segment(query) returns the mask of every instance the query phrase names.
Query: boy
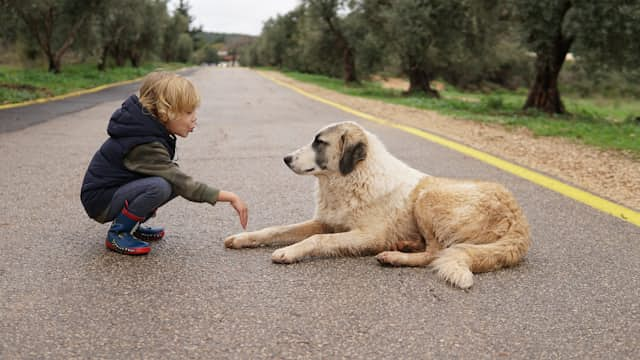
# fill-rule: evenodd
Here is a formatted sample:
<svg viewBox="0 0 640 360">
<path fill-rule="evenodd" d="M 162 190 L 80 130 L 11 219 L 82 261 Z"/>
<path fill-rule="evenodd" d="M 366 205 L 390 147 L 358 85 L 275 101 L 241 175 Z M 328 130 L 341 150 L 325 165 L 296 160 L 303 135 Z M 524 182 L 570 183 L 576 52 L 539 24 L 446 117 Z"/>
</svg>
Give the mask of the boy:
<svg viewBox="0 0 640 360">
<path fill-rule="evenodd" d="M 167 72 L 154 72 L 145 77 L 139 91 L 139 97 L 132 94 L 111 117 L 107 130 L 109 137 L 92 158 L 84 178 L 81 191 L 81 201 L 89 217 L 101 223 L 113 221 L 107 233 L 106 247 L 119 253 L 131 255 L 147 254 L 151 250 L 148 241 L 161 239 L 164 235 L 164 229 L 140 225 L 153 216 L 158 208 L 178 195 L 195 202 L 207 202 L 213 205 L 218 201 L 229 202 L 238 213 L 242 227 L 246 228 L 249 213 L 246 204 L 234 193 L 217 189 L 196 181 L 181 171 L 174 160 L 176 143 L 176 135 L 186 138 L 196 125 L 196 110 L 200 99 L 193 84 L 181 76 Z"/>
</svg>

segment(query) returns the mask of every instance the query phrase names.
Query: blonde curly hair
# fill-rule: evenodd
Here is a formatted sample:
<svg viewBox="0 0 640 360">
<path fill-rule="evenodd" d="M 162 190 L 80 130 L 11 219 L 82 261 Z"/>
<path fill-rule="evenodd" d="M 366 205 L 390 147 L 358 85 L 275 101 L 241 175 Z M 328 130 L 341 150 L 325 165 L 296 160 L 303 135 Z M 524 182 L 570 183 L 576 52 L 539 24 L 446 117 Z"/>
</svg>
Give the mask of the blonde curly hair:
<svg viewBox="0 0 640 360">
<path fill-rule="evenodd" d="M 139 99 L 144 109 L 164 124 L 175 119 L 178 114 L 192 112 L 200 105 L 200 98 L 193 84 L 188 80 L 181 76 L 174 73 L 163 71 L 156 71 L 146 75 L 139 90 Z"/>
</svg>

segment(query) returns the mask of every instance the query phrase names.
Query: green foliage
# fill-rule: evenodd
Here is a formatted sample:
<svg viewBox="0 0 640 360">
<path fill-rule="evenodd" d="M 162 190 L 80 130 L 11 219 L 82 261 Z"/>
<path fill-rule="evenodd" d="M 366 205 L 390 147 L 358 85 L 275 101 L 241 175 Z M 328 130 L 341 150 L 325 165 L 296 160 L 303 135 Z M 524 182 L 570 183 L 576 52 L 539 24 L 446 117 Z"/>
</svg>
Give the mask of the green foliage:
<svg viewBox="0 0 640 360">
<path fill-rule="evenodd" d="M 121 0 L 108 0 L 103 2 L 100 11 L 100 16 L 96 16 L 92 41 L 96 52 L 100 53 L 99 68 L 103 69 L 107 66 L 108 57 L 112 58 L 117 66 L 124 66 L 128 59 L 135 66 L 139 65 L 143 58 L 149 57 L 158 50 L 164 29 L 163 24 L 167 19 L 165 4 L 152 0 L 143 0 L 132 2 Z M 139 14 L 147 14 L 142 16 Z"/>
<path fill-rule="evenodd" d="M 504 108 L 504 102 L 503 98 L 499 95 L 495 95 L 491 94 L 493 95 L 486 96 L 481 99 L 481 104 L 487 108 L 488 109 L 492 111 L 500 110 Z"/>
<path fill-rule="evenodd" d="M 280 15 L 265 22 L 261 36 L 251 48 L 245 51 L 245 56 L 249 59 L 248 64 L 255 66 L 272 66 L 334 76 L 345 76 L 350 72 L 352 77 L 357 78 L 360 67 L 358 60 L 367 61 L 362 57 L 358 57 L 360 43 L 358 39 L 366 33 L 366 29 L 361 27 L 362 22 L 357 21 L 353 13 L 347 11 L 350 1 L 338 0 L 307 0 L 285 15 Z"/>
<path fill-rule="evenodd" d="M 507 17 L 501 15 L 500 2 L 495 0 L 422 1 L 418 0 L 401 0 L 397 1 L 379 0 L 344 1 L 330 0 L 308 0 L 287 14 L 270 19 L 265 23 L 261 36 L 253 47 L 246 52 L 247 63 L 253 66 L 264 65 L 333 76 L 342 76 L 344 69 L 344 47 L 339 41 L 344 41 L 353 51 L 355 58 L 355 67 L 359 77 L 366 78 L 377 72 L 408 73 L 411 68 L 422 68 L 433 77 L 440 76 L 459 86 L 471 88 L 482 88 L 485 82 L 493 82 L 514 88 L 526 84 L 529 77 L 531 60 L 518 45 Z"/>
<path fill-rule="evenodd" d="M 379 0 L 369 0 L 364 2 L 364 6 L 378 7 L 382 15 L 374 23 L 381 23 L 373 31 L 384 40 L 385 52 L 397 56 L 402 73 L 411 80 L 411 88 L 427 89 L 429 80 L 439 76 L 458 86 L 469 88 L 483 86 L 484 82 L 490 81 L 497 82 L 506 86 L 515 86 L 511 80 L 519 73 L 526 73 L 522 64 L 529 61 L 507 33 L 511 25 L 500 17 L 502 9 L 498 1 L 488 0 L 429 1 L 413 0 L 401 0 L 390 2 Z"/>
<path fill-rule="evenodd" d="M 540 1 L 518 0 L 394 0 L 306 0 L 293 11 L 266 22 L 260 37 L 254 46 L 245 52 L 248 64 L 256 66 L 265 65 L 338 77 L 343 73 L 344 48 L 331 28 L 338 29 L 355 54 L 358 77 L 366 78 L 375 73 L 400 74 L 410 78 L 412 86 L 438 77 L 462 89 L 487 91 L 497 86 L 513 89 L 530 85 L 538 91 L 555 92 L 557 75 L 566 73 L 561 72 L 566 52 L 573 51 L 583 71 L 573 76 L 567 86 L 560 85 L 563 90 L 568 87 L 577 92 L 586 93 L 595 89 L 610 93 L 616 91 L 616 85 L 602 90 L 602 84 L 615 84 L 612 77 L 618 77 L 620 94 L 635 94 L 639 87 L 634 80 L 634 64 L 639 64 L 640 0 L 612 0 L 604 3 L 585 0 L 544 0 Z M 558 95 L 532 97 L 532 104 L 548 111 L 561 111 L 565 109 Z M 536 104 L 536 98 L 551 99 L 549 104 Z M 599 72 L 608 80 L 603 82 L 595 77 Z"/>
<path fill-rule="evenodd" d="M 194 17 L 190 14 L 191 7 L 188 1 L 183 0 L 179 0 L 178 5 L 175 10 L 174 13 L 174 17 L 175 15 L 179 15 L 184 19 L 186 19 L 187 24 L 187 28 L 180 30 L 184 30 L 184 32 L 188 32 L 189 30 L 189 25 L 194 22 Z"/>
<path fill-rule="evenodd" d="M 562 93 L 579 97 L 584 97 L 627 98 L 640 98 L 640 69 L 630 69 L 614 70 L 593 68 L 591 65 L 580 62 L 571 61 L 566 63 L 560 75 L 560 88 Z"/>
<path fill-rule="evenodd" d="M 356 4 L 352 4 L 352 10 L 345 19 L 345 29 L 355 51 L 356 62 L 359 75 L 363 78 L 367 78 L 371 75 L 383 71 L 389 57 L 385 52 L 386 39 L 380 35 L 380 29 L 384 24 L 384 20 L 382 10 L 385 5 L 383 1 L 375 1 L 363 1 Z"/>
<path fill-rule="evenodd" d="M 285 58 L 283 64 L 285 68 L 301 70 L 307 72 L 325 74 L 337 77 L 341 77 L 346 81 L 357 81 L 360 71 L 359 67 L 356 63 L 357 50 L 354 35 L 354 25 L 351 20 L 352 14 L 347 12 L 347 2 L 342 0 L 311 0 L 303 2 L 301 6 L 296 9 L 295 23 L 296 27 L 292 33 L 293 46 L 288 48 L 285 56 L 295 60 L 291 61 Z M 340 15 L 343 11 L 347 15 Z"/>
<path fill-rule="evenodd" d="M 285 68 L 296 69 L 312 73 L 323 74 L 339 78 L 343 76 L 343 49 L 336 46 L 336 35 L 330 32 L 325 21 L 306 12 L 304 16 L 300 17 L 298 23 L 299 27 L 294 37 L 296 41 L 296 47 L 287 49 L 286 57 L 292 57 L 297 60 L 289 62 L 286 58 L 283 64 Z"/>
<path fill-rule="evenodd" d="M 297 30 L 297 24 L 300 19 L 300 11 L 293 11 L 283 16 L 279 15 L 275 18 L 270 19 L 264 24 L 261 38 L 256 45 L 256 53 L 259 58 L 260 64 L 280 67 L 284 65 L 284 61 L 291 48 L 294 44 L 294 40 Z"/>
<path fill-rule="evenodd" d="M 201 28 L 192 26 L 193 18 L 188 1 L 180 1 L 176 9 L 169 15 L 167 8 L 168 0 L 140 0 L 136 1 L 114 0 L 40 0 L 26 1 L 14 0 L 0 0 L 0 64 L 19 64 L 23 66 L 41 66 L 44 56 L 54 70 L 60 70 L 62 62 L 69 63 L 96 61 L 99 69 L 104 70 L 114 66 L 121 67 L 129 64 L 135 67 L 149 61 L 159 60 L 189 62 L 218 62 L 217 50 L 223 48 L 231 54 L 237 54 L 239 50 L 254 41 L 254 37 L 240 34 L 205 33 Z"/>
<path fill-rule="evenodd" d="M 178 61 L 178 40 L 181 34 L 187 33 L 189 28 L 189 19 L 180 13 L 176 12 L 169 20 L 164 34 L 163 45 L 163 59 L 166 61 Z"/>
<path fill-rule="evenodd" d="M 183 33 L 179 35 L 177 42 L 176 51 L 177 60 L 181 62 L 189 62 L 193 51 L 193 42 L 190 35 L 186 33 Z"/>
<path fill-rule="evenodd" d="M 15 42 L 17 39 L 20 27 L 20 23 L 16 13 L 13 8 L 8 5 L 7 1 L 3 0 L 0 3 L 0 46 L 10 43 Z"/>
<path fill-rule="evenodd" d="M 441 58 L 440 49 L 444 49 L 450 44 L 449 40 L 454 39 L 453 32 L 459 28 L 458 18 L 460 19 L 461 12 L 458 3 L 444 0 L 440 1 L 400 0 L 394 2 L 384 9 L 385 28 L 381 29 L 388 37 L 389 49 L 399 55 L 403 70 L 413 66 L 424 67 L 433 67 L 433 64 Z"/>
<path fill-rule="evenodd" d="M 481 89 L 489 84 L 495 84 L 513 89 L 527 84 L 531 74 L 530 64 L 531 59 L 520 45 L 514 31 L 515 26 L 510 20 L 503 1 L 489 0 L 460 0 L 460 14 L 453 13 L 448 16 L 459 16 L 459 31 L 449 34 L 449 39 L 445 39 L 447 46 L 441 53 L 440 67 L 436 70 L 439 76 L 458 87 L 469 89 Z"/>
<path fill-rule="evenodd" d="M 196 52 L 194 55 L 194 61 L 199 64 L 203 63 L 210 64 L 217 64 L 220 60 L 220 59 L 217 53 L 217 48 L 211 44 L 207 44 Z"/>
<path fill-rule="evenodd" d="M 575 25 L 576 43 L 573 49 L 575 55 L 582 58 L 592 69 L 613 69 L 620 70 L 637 68 L 640 64 L 640 42 L 638 38 L 640 31 L 640 0 L 621 0 L 595 1 L 581 0 L 576 2 L 574 17 L 579 24 Z"/>
<path fill-rule="evenodd" d="M 516 21 L 521 24 L 523 43 L 532 51 L 538 54 L 545 54 L 550 51 L 555 46 L 558 34 L 563 34 L 568 38 L 575 36 L 571 31 L 577 24 L 575 16 L 566 16 L 573 5 L 572 0 L 543 0 L 539 1 L 519 0 L 513 0 Z"/>
<path fill-rule="evenodd" d="M 12 0 L 2 0 L 3 7 L 8 8 L 21 19 L 28 33 L 35 41 L 49 61 L 49 71 L 58 73 L 61 68 L 61 59 L 64 54 L 71 46 L 80 32 L 89 22 L 99 5 L 99 0 L 34 0 L 30 1 Z"/>
</svg>

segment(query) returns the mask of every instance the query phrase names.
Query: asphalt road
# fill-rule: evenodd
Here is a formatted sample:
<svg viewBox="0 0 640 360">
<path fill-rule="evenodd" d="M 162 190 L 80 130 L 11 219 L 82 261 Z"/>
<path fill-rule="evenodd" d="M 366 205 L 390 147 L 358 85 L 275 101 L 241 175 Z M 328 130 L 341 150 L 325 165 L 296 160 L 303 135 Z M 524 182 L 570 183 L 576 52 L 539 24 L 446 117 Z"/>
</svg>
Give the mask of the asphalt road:
<svg viewBox="0 0 640 360">
<path fill-rule="evenodd" d="M 312 259 L 291 265 L 271 264 L 272 248 L 226 250 L 222 239 L 241 230 L 234 210 L 226 203 L 210 206 L 177 199 L 161 209 L 153 223 L 167 226 L 168 236 L 154 245 L 149 256 L 127 257 L 108 251 L 103 244 L 108 225 L 97 224 L 85 216 L 79 200 L 80 183 L 90 157 L 105 138 L 108 117 L 132 89 L 121 89 L 121 95 L 23 129 L 0 133 L 0 359 L 45 358 L 153 358 L 255 359 L 266 358 L 413 358 L 634 359 L 640 358 L 640 228 L 482 163 L 409 134 L 361 120 L 286 89 L 249 70 L 205 68 L 190 75 L 203 96 L 198 128 L 188 139 L 178 141 L 180 167 L 198 179 L 241 195 L 250 206 L 249 229 L 304 220 L 313 215 L 314 179 L 296 176 L 283 165 L 283 155 L 312 139 L 315 130 L 333 121 L 356 120 L 378 135 L 399 158 L 431 175 L 483 179 L 501 182 L 514 192 L 530 221 L 534 245 L 520 267 L 475 276 L 475 285 L 468 291 L 458 290 L 439 280 L 425 268 L 382 268 L 373 257 Z M 21 109 L 25 111 L 45 112 L 64 103 Z M 0 123 L 7 121 L 7 112 L 0 112 Z"/>
</svg>

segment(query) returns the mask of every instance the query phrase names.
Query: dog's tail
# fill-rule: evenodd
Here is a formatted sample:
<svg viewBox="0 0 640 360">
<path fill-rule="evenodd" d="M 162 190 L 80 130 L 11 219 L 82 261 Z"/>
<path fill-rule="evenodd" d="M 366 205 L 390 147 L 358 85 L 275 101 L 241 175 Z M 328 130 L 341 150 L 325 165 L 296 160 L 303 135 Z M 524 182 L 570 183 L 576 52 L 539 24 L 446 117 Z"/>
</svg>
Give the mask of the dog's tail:
<svg viewBox="0 0 640 360">
<path fill-rule="evenodd" d="M 439 252 L 436 258 L 431 264 L 438 276 L 460 288 L 465 289 L 473 286 L 473 273 L 491 271 L 517 264 L 526 253 L 530 245 L 529 229 L 527 223 L 518 223 L 511 226 L 508 232 L 494 242 L 482 244 L 472 244 L 464 243 L 456 244 Z"/>
</svg>

